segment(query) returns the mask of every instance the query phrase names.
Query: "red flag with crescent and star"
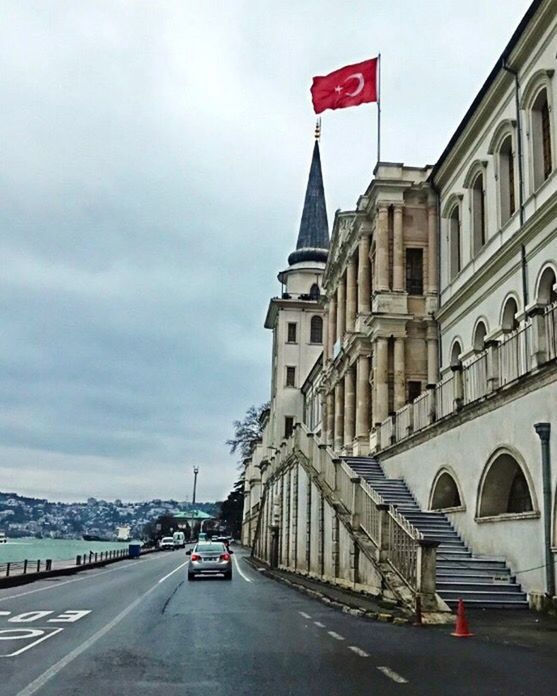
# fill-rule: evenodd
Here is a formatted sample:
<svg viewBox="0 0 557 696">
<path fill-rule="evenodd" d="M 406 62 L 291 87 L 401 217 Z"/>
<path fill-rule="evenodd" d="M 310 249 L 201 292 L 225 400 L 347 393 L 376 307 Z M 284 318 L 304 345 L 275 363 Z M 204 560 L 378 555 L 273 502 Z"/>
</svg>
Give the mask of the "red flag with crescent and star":
<svg viewBox="0 0 557 696">
<path fill-rule="evenodd" d="M 311 89 L 312 100 L 315 113 L 318 114 L 327 109 L 335 109 L 351 107 L 366 103 L 378 101 L 377 77 L 378 58 L 373 58 L 359 63 L 343 67 L 325 76 L 314 77 Z"/>
</svg>

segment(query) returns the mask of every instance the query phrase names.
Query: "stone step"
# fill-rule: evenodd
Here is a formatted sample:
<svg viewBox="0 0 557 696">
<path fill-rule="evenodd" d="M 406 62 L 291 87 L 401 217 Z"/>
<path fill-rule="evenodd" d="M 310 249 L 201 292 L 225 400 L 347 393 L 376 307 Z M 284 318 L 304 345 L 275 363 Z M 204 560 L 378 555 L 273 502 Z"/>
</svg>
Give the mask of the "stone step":
<svg viewBox="0 0 557 696">
<path fill-rule="evenodd" d="M 503 601 L 499 599 L 494 599 L 490 600 L 486 599 L 477 600 L 471 599 L 465 599 L 465 606 L 467 610 L 482 609 L 528 609 L 528 602 L 526 598 L 522 599 L 516 598 L 518 599 L 507 599 Z M 456 609 L 459 600 L 452 600 L 443 598 L 451 608 Z"/>
<path fill-rule="evenodd" d="M 524 594 L 519 586 L 510 582 L 491 582 L 487 580 L 470 582 L 468 579 L 466 581 L 456 580 L 447 581 L 438 579 L 437 586 L 437 591 L 444 596 L 446 593 L 457 592 L 489 592 L 519 594 Z"/>
<path fill-rule="evenodd" d="M 476 558 L 470 557 L 465 559 L 455 558 L 457 559 L 438 558 L 437 563 L 437 568 L 438 572 L 454 571 L 457 572 L 461 570 L 463 571 L 502 572 L 509 571 L 504 562 L 486 562 L 480 561 Z"/>
<path fill-rule="evenodd" d="M 470 591 L 466 590 L 447 590 L 438 592 L 445 601 L 457 601 L 461 598 L 467 604 L 469 600 L 516 602 L 526 601 L 524 593 L 520 592 L 504 591 L 493 591 L 493 587 L 488 590 L 482 591 L 474 590 Z"/>
</svg>

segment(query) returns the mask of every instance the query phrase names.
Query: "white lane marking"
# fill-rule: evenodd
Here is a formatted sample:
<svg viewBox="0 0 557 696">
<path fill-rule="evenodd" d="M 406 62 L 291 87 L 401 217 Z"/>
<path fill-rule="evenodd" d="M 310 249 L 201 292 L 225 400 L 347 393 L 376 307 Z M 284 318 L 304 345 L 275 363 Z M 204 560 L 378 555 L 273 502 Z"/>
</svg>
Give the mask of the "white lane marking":
<svg viewBox="0 0 557 696">
<path fill-rule="evenodd" d="M 395 672 L 387 666 L 379 666 L 376 668 L 389 678 L 394 681 L 398 683 L 408 683 L 408 681 L 403 677 Z"/>
<path fill-rule="evenodd" d="M 329 635 L 337 640 L 341 640 L 341 641 L 345 640 L 345 638 L 339 634 L 333 631 L 327 631 L 327 632 Z"/>
<path fill-rule="evenodd" d="M 314 621 L 314 623 L 317 627 L 321 628 L 325 628 L 325 625 L 322 623 L 318 621 Z"/>
<path fill-rule="evenodd" d="M 7 620 L 11 623 L 26 623 L 35 621 L 40 618 L 42 618 L 54 613 L 54 611 L 50 610 L 39 610 L 35 611 L 30 611 L 19 614 Z"/>
<path fill-rule="evenodd" d="M 0 602 L 2 602 L 43 591 L 56 589 L 67 584 L 78 582 L 121 570 L 124 570 L 137 567 L 135 563 L 128 564 L 105 570 L 92 574 L 88 574 L 75 578 L 44 587 L 33 589 L 13 595 L 2 597 L 0 597 Z M 142 559 L 143 563 L 163 558 L 167 559 L 168 556 L 161 554 L 160 558 L 152 558 Z"/>
<path fill-rule="evenodd" d="M 311 619 L 311 616 L 305 612 L 301 611 L 297 612 L 303 617 L 307 619 Z"/>
<path fill-rule="evenodd" d="M 47 620 L 48 622 L 63 623 L 74 623 L 92 612 L 92 610 L 66 610 L 55 617 Z"/>
<path fill-rule="evenodd" d="M 236 555 L 233 556 L 233 557 L 236 568 L 238 572 L 241 576 L 246 582 L 251 583 L 252 581 L 241 569 Z"/>
<path fill-rule="evenodd" d="M 349 646 L 349 649 L 359 656 L 362 657 L 370 657 L 368 656 L 370 655 L 360 648 L 356 646 Z"/>
<path fill-rule="evenodd" d="M 158 584 L 162 583 L 163 582 L 172 575 L 189 563 L 189 560 L 179 565 L 179 566 L 169 573 L 162 578 L 158 580 Z"/>
<path fill-rule="evenodd" d="M 48 630 L 48 631 L 40 629 L 13 629 L 18 630 L 34 631 L 33 635 L 21 636 L 16 637 L 12 636 L 11 639 L 21 638 L 30 638 L 37 634 L 41 636 L 36 640 L 14 652 L 7 655 L 1 655 L 0 657 L 13 657 L 21 654 L 33 647 L 64 630 L 63 628 L 53 628 Z M 8 637 L 3 639 L 9 640 L 11 638 Z"/>
<path fill-rule="evenodd" d="M 91 636 L 85 641 L 67 654 L 19 692 L 16 696 L 31 696 L 39 690 L 53 677 L 110 631 L 132 612 L 139 604 L 159 586 L 159 580 L 157 583 L 150 588 L 130 604 L 107 624 Z"/>
</svg>

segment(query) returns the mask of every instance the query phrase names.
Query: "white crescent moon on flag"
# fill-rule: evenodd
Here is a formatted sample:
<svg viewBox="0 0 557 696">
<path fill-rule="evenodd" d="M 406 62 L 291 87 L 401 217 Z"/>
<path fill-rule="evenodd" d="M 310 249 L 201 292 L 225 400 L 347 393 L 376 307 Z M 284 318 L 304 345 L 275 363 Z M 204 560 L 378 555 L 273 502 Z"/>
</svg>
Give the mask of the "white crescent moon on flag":
<svg viewBox="0 0 557 696">
<path fill-rule="evenodd" d="M 351 92 L 346 92 L 346 95 L 351 97 L 359 95 L 363 89 L 365 82 L 364 78 L 362 73 L 354 73 L 346 78 L 345 83 L 351 79 L 358 79 L 358 85 L 355 91 Z"/>
</svg>

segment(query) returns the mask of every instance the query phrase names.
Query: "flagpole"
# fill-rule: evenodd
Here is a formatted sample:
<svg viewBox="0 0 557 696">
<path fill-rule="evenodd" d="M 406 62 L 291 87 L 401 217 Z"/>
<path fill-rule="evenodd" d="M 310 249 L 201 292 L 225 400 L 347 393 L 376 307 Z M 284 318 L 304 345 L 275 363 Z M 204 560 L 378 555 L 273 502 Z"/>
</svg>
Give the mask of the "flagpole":
<svg viewBox="0 0 557 696">
<path fill-rule="evenodd" d="M 378 54 L 377 71 L 377 162 L 379 163 L 381 160 L 381 53 Z"/>
</svg>

